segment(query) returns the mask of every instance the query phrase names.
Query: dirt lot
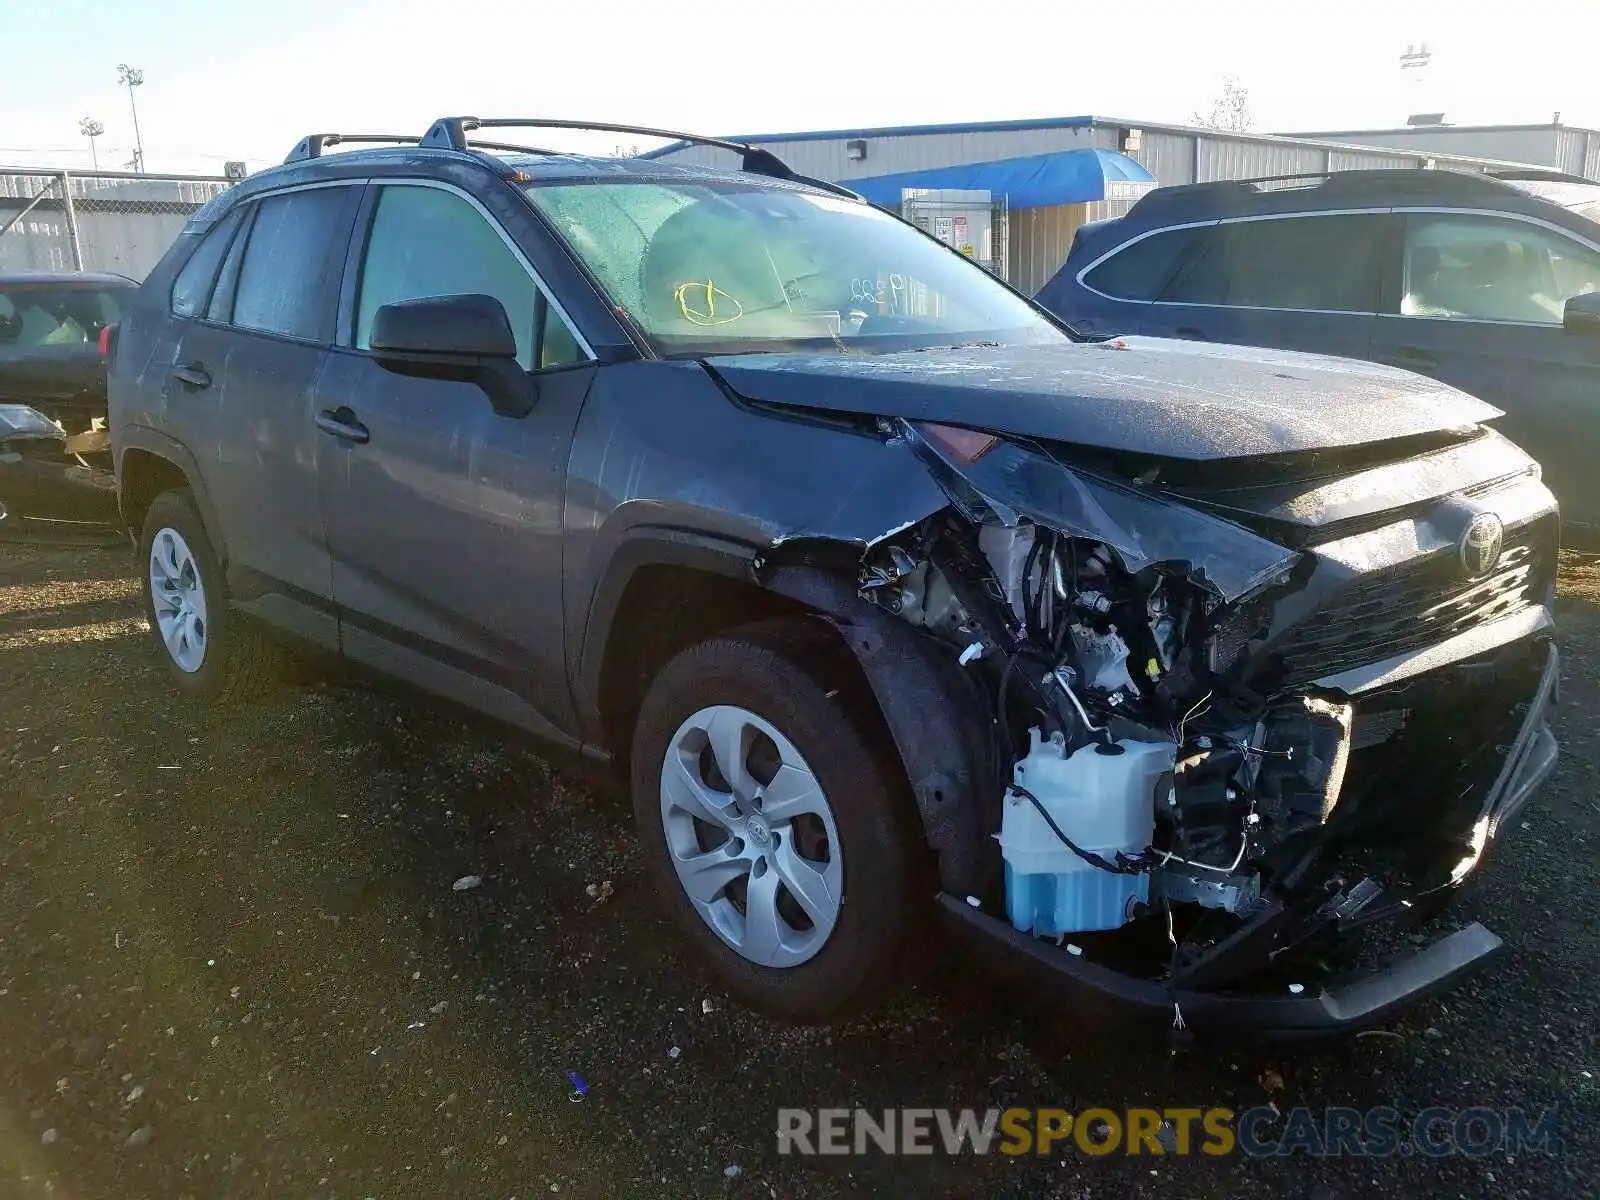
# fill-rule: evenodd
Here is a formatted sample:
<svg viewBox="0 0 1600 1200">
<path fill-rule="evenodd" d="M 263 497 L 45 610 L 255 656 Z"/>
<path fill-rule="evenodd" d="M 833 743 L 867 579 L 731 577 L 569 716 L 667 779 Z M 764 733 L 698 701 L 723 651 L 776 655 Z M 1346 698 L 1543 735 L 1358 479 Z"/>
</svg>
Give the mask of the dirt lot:
<svg viewBox="0 0 1600 1200">
<path fill-rule="evenodd" d="M 1454 914 L 1484 921 L 1508 940 L 1509 953 L 1472 985 L 1376 1036 L 1289 1051 L 1202 1048 L 1178 1055 L 1075 1028 L 954 963 L 875 1018 L 830 1031 L 783 1029 L 727 1006 L 691 968 L 649 897 L 621 805 L 548 765 L 519 737 L 389 687 L 346 676 L 292 685 L 257 707 L 217 714 L 181 701 L 163 686 L 143 631 L 127 552 L 0 547 L 0 1197 L 103 1197 L 916 1196 L 1596 1196 L 1600 1175 L 1599 926 L 1600 828 L 1594 765 L 1600 758 L 1600 568 L 1573 561 L 1563 575 L 1564 682 L 1559 775 Z M 1561 1156 L 1226 1161 L 1166 1158 L 795 1160 L 774 1153 L 777 1107 L 1251 1105 L 1279 1105 L 1562 1107 Z M 588 1100 L 570 1104 L 569 1069 L 587 1081 Z"/>
</svg>

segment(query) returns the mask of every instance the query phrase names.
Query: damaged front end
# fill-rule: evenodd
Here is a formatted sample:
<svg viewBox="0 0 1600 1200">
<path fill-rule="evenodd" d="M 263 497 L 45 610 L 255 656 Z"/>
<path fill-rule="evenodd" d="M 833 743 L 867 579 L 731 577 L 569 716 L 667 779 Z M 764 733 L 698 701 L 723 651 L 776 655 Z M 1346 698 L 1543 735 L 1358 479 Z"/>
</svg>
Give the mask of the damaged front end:
<svg viewBox="0 0 1600 1200">
<path fill-rule="evenodd" d="M 856 594 L 900 632 L 874 638 L 859 622 L 852 643 L 872 679 L 874 654 L 929 659 L 925 680 L 883 699 L 942 869 L 944 913 L 977 944 L 1066 988 L 1182 1029 L 1216 1023 L 1291 1034 L 1333 1031 L 1371 1023 L 1488 958 L 1501 943 L 1476 924 L 1378 969 L 1386 937 L 1439 911 L 1468 876 L 1497 832 L 1554 766 L 1555 744 L 1544 721 L 1557 681 L 1548 607 L 1557 544 L 1553 501 L 1531 471 L 1297 540 L 1263 520 L 1186 500 L 1174 490 L 1066 462 L 1061 447 L 900 420 L 881 427 L 916 451 L 951 499 L 949 507 L 869 545 L 861 561 Z M 957 698 L 930 716 L 934 696 Z"/>
</svg>

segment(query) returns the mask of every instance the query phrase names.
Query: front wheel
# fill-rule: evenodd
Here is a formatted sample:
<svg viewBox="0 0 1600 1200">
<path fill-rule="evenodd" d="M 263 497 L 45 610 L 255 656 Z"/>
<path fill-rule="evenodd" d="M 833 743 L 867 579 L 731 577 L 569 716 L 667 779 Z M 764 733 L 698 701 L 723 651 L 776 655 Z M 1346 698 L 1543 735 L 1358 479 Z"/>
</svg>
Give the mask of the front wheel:
<svg viewBox="0 0 1600 1200">
<path fill-rule="evenodd" d="M 830 656 L 806 638 L 796 643 L 771 626 L 752 626 L 684 650 L 660 673 L 644 701 L 632 749 L 632 790 L 636 821 L 656 883 L 689 938 L 731 993 L 753 1008 L 800 1021 L 824 1021 L 868 1005 L 896 978 L 910 918 L 908 893 L 913 854 L 904 787 L 871 749 L 875 731 L 855 692 L 860 680 L 825 682 L 812 673 Z"/>
</svg>

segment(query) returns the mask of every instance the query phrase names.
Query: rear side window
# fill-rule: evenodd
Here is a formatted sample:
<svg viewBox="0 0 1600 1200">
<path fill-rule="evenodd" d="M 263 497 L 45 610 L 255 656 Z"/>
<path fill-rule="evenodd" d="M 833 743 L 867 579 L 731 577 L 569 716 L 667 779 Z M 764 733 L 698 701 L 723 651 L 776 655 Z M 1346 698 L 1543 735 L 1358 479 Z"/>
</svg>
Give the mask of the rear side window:
<svg viewBox="0 0 1600 1200">
<path fill-rule="evenodd" d="M 197 316 L 206 306 L 220 264 L 239 225 L 240 211 L 236 210 L 212 228 L 202 239 L 174 281 L 171 296 L 171 311 L 173 315 L 185 318 Z"/>
<path fill-rule="evenodd" d="M 1086 274 L 1084 280 L 1086 285 L 1101 293 L 1115 298 L 1137 301 L 1149 301 L 1157 297 L 1204 230 L 1192 227 L 1158 232 L 1129 244 Z"/>
<path fill-rule="evenodd" d="M 1253 220 L 1219 225 L 1207 231 L 1201 251 L 1165 290 L 1161 298 L 1178 302 L 1262 308 L 1370 313 L 1377 311 L 1379 288 L 1379 253 L 1383 216 L 1354 214 Z"/>
<path fill-rule="evenodd" d="M 343 255 L 334 242 L 343 226 L 349 188 L 318 188 L 269 197 L 261 201 L 241 260 L 232 316 L 233 324 L 243 328 L 308 340 L 322 338 L 331 324 L 333 302 L 324 283 L 330 263 Z"/>
</svg>

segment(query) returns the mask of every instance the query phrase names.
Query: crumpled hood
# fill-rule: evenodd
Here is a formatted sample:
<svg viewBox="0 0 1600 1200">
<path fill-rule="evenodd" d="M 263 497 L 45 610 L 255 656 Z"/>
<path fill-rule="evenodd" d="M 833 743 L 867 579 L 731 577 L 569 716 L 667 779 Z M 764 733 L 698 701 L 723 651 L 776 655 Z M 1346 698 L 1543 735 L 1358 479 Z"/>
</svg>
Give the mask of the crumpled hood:
<svg viewBox="0 0 1600 1200">
<path fill-rule="evenodd" d="M 1176 459 L 1209 460 L 1359 445 L 1481 423 L 1501 411 L 1437 381 L 1396 369 L 1326 356 L 1131 336 L 1113 342 L 945 349 L 876 355 L 816 354 L 716 356 L 705 361 L 735 392 L 751 400 L 830 411 L 953 423 L 1006 433 Z"/>
</svg>

